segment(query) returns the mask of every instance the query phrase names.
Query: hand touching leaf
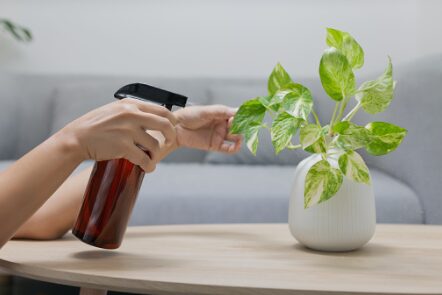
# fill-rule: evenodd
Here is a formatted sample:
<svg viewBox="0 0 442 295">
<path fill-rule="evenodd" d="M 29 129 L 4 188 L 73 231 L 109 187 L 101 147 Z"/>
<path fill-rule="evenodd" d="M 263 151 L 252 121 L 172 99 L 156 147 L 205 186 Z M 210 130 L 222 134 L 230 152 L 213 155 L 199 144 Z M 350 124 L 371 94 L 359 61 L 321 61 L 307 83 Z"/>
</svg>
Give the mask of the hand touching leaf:
<svg viewBox="0 0 442 295">
<path fill-rule="evenodd" d="M 218 152 L 231 153 L 238 152 L 241 145 L 241 136 L 237 135 L 229 134 L 229 124 L 235 114 L 236 109 L 221 105 L 211 105 L 209 106 L 197 106 L 187 107 L 174 112 L 177 121 L 176 130 L 178 146 Z"/>
<path fill-rule="evenodd" d="M 393 95 L 395 84 L 392 77 L 393 73 L 391 59 L 389 58 L 387 67 L 382 75 L 377 79 L 372 81 L 368 81 L 362 84 L 357 93 L 356 98 L 360 103 L 362 107 L 367 113 L 371 114 L 375 114 L 384 111 L 390 104 L 393 98 Z"/>
<path fill-rule="evenodd" d="M 329 199 L 335 195 L 338 191 L 342 184 L 343 178 L 341 171 L 332 167 L 327 160 L 321 160 L 312 166 L 308 172 L 306 176 L 304 192 L 304 207 L 307 208 L 311 206 L 325 201 Z"/>
<path fill-rule="evenodd" d="M 323 55 L 320 62 L 319 72 L 322 85 L 327 94 L 333 99 L 340 102 L 343 98 L 353 94 L 355 90 L 355 77 L 350 64 L 345 56 L 338 50 L 332 47 L 326 50 Z"/>
</svg>

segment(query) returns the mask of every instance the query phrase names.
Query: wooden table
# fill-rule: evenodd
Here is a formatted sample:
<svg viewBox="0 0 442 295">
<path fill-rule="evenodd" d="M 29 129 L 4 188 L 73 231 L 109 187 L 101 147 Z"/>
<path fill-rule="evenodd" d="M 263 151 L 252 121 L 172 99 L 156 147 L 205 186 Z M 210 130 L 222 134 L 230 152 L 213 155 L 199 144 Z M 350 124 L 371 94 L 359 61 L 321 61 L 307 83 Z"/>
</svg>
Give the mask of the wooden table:
<svg viewBox="0 0 442 295">
<path fill-rule="evenodd" d="M 297 244 L 290 234 L 286 224 L 262 225 L 194 225 L 135 227 L 128 230 L 122 248 L 111 251 L 97 249 L 82 243 L 70 235 L 59 241 L 10 241 L 0 252 L 0 265 L 17 275 L 50 282 L 83 287 L 82 294 L 103 294 L 105 289 L 109 290 L 155 294 L 274 294 L 414 294 L 442 294 L 442 226 L 415 225 L 378 225 L 374 239 L 361 250 L 345 253 L 325 253 L 309 250 Z"/>
</svg>

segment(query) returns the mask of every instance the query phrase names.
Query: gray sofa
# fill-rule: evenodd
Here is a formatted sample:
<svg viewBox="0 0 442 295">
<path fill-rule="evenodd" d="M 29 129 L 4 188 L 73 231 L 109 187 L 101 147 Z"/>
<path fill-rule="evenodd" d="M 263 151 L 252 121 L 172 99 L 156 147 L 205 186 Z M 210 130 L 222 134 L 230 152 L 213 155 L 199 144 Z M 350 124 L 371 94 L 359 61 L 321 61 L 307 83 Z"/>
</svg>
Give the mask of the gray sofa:
<svg viewBox="0 0 442 295">
<path fill-rule="evenodd" d="M 196 223 L 276 222 L 286 222 L 289 196 L 295 166 L 306 154 L 301 151 L 284 152 L 277 157 L 273 155 L 269 134 L 262 132 L 259 154 L 255 158 L 245 149 L 235 156 L 229 156 L 192 150 L 180 150 L 169 156 L 153 173 L 146 176 L 131 220 L 131 225 L 152 224 Z M 384 157 L 364 156 L 371 168 L 375 191 L 378 222 L 393 223 L 425 223 L 442 224 L 442 157 L 439 150 L 442 145 L 441 121 L 442 101 L 442 56 L 437 56 L 397 66 L 395 78 L 398 82 L 395 98 L 389 110 L 373 118 L 373 120 L 385 120 L 407 128 L 410 133 L 396 152 Z M 125 83 L 140 81 L 188 95 L 194 104 L 220 103 L 237 106 L 242 100 L 266 93 L 266 82 L 264 78 L 260 80 L 236 80 L 186 79 L 104 76 L 19 75 L 1 74 L 0 79 L 0 170 L 5 167 L 71 120 L 93 108 L 113 100 L 113 92 Z M 316 107 L 322 121 L 328 120 L 332 104 L 326 97 L 317 79 L 300 79 L 296 80 L 310 87 L 315 97 Z M 361 112 L 355 120 L 364 123 L 371 119 Z M 84 163 L 83 167 L 92 163 Z"/>
</svg>

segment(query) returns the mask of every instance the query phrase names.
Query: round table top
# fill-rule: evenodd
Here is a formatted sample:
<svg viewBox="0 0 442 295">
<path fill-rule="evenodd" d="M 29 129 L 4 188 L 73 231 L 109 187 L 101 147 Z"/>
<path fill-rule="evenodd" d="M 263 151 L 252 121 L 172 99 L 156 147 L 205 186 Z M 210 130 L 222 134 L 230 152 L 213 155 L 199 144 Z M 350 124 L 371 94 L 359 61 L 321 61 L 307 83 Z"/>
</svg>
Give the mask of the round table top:
<svg viewBox="0 0 442 295">
<path fill-rule="evenodd" d="M 156 294 L 338 294 L 344 292 L 355 294 L 442 294 L 442 226 L 416 225 L 378 225 L 375 237 L 363 249 L 345 253 L 328 253 L 312 251 L 299 245 L 290 234 L 287 224 L 242 224 L 236 225 L 190 225 L 133 227 L 128 229 L 122 247 L 117 250 L 101 250 L 82 243 L 70 235 L 58 241 L 10 241 L 0 251 L 0 265 L 18 275 L 62 284 L 109 290 Z"/>
</svg>

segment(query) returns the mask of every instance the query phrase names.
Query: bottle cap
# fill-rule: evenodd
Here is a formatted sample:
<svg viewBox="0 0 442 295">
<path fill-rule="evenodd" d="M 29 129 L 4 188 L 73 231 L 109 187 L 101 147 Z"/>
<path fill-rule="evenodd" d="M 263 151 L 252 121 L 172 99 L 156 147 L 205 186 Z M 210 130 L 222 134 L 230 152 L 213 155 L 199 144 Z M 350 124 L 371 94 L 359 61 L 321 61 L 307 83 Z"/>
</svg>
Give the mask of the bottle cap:
<svg viewBox="0 0 442 295">
<path fill-rule="evenodd" d="M 146 84 L 138 83 L 134 83 L 121 87 L 113 96 L 118 99 L 129 98 L 133 98 L 145 101 L 151 101 L 160 104 L 164 105 L 170 110 L 174 105 L 176 106 L 185 107 L 188 97 L 155 87 Z"/>
</svg>

